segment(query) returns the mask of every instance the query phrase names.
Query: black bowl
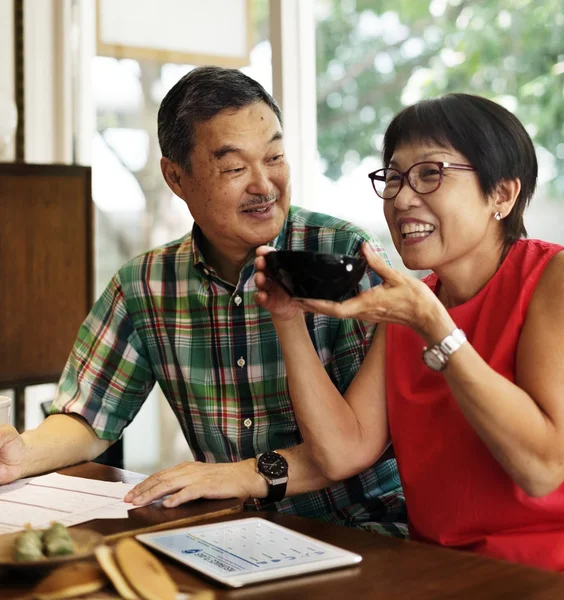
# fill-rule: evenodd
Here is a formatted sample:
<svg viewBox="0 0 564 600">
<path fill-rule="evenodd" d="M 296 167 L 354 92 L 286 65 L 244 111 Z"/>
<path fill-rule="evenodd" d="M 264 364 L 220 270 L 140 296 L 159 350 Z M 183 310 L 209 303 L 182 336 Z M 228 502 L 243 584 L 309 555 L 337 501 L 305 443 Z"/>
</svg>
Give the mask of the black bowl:
<svg viewBox="0 0 564 600">
<path fill-rule="evenodd" d="M 355 288 L 365 272 L 366 260 L 362 257 L 306 251 L 272 251 L 265 256 L 267 270 L 267 274 L 278 283 L 293 297 L 339 301 L 348 296 L 354 295 Z"/>
</svg>

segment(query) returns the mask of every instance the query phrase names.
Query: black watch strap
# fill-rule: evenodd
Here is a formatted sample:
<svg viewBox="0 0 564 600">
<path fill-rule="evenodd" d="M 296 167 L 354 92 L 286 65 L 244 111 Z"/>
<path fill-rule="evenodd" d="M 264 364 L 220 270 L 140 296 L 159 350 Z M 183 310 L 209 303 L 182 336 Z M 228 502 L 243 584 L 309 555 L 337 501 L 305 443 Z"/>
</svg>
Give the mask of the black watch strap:
<svg viewBox="0 0 564 600">
<path fill-rule="evenodd" d="M 267 502 L 279 502 L 285 497 L 287 485 L 287 478 L 285 478 L 278 483 L 274 481 L 268 481 L 268 494 L 264 500 Z"/>
</svg>

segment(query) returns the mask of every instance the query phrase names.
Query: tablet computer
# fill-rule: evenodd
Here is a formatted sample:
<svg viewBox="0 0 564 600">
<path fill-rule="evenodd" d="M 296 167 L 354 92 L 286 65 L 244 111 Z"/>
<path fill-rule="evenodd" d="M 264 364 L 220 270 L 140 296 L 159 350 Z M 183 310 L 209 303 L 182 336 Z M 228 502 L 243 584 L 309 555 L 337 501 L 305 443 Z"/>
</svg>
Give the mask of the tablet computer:
<svg viewBox="0 0 564 600">
<path fill-rule="evenodd" d="M 254 517 L 218 523 L 137 535 L 136 539 L 150 547 L 171 557 L 213 579 L 231 587 L 240 587 L 245 585 L 357 564 L 363 560 L 361 556 L 296 532 L 258 517 Z"/>
</svg>

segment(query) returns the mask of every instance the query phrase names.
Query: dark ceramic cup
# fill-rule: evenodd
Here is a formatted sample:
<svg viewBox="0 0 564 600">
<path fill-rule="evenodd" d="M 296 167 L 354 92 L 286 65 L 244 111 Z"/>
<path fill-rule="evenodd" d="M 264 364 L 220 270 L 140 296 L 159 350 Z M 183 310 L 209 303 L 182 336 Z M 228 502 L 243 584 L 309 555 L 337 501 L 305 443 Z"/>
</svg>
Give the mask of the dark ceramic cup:
<svg viewBox="0 0 564 600">
<path fill-rule="evenodd" d="M 354 295 L 356 287 L 365 272 L 366 260 L 362 257 L 357 257 L 338 254 L 320 253 L 309 251 L 275 251 L 265 255 L 267 274 L 278 283 L 293 297 L 313 299 L 325 299 L 335 301 L 340 301 L 347 297 Z"/>
</svg>

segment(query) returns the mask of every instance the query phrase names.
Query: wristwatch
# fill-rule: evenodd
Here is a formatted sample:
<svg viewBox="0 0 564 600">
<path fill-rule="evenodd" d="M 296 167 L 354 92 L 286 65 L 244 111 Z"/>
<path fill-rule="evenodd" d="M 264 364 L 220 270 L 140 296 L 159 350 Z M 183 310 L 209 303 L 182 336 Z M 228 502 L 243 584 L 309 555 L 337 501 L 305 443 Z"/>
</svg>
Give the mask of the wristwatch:
<svg viewBox="0 0 564 600">
<path fill-rule="evenodd" d="M 275 451 L 270 451 L 259 454 L 256 458 L 257 462 L 257 472 L 267 481 L 269 488 L 268 495 L 264 500 L 268 502 L 276 502 L 282 500 L 285 496 L 288 478 L 288 464 L 285 458 Z"/>
<path fill-rule="evenodd" d="M 431 347 L 423 347 L 422 358 L 428 367 L 434 371 L 443 371 L 447 366 L 450 356 L 460 348 L 467 340 L 465 333 L 461 329 L 457 328 L 451 334 L 446 337 L 438 344 Z"/>
</svg>

